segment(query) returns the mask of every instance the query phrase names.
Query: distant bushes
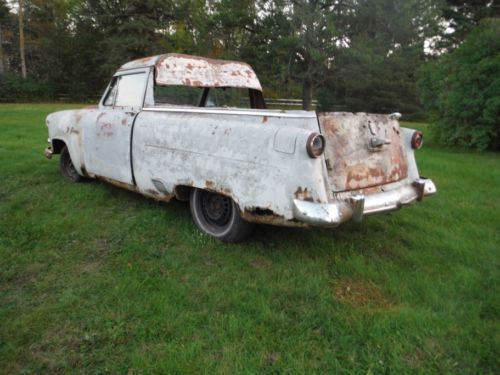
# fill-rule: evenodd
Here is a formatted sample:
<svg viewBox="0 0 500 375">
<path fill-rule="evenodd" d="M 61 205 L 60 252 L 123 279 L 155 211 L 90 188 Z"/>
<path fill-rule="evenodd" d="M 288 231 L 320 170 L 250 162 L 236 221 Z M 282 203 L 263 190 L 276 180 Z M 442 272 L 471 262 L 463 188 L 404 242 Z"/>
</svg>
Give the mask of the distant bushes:
<svg viewBox="0 0 500 375">
<path fill-rule="evenodd" d="M 459 146 L 481 150 L 489 149 L 500 150 L 500 19 L 486 19 L 474 30 L 470 33 L 462 45 L 450 54 L 444 55 L 437 60 L 426 65 L 421 71 L 419 85 L 422 102 L 428 111 L 433 125 L 432 130 L 442 144 Z"/>
<path fill-rule="evenodd" d="M 0 77 L 0 102 L 19 102 L 48 101 L 54 99 L 54 91 L 51 85 L 45 82 L 39 81 L 33 78 L 22 79 L 20 76 L 8 74 L 2 74 Z"/>
</svg>

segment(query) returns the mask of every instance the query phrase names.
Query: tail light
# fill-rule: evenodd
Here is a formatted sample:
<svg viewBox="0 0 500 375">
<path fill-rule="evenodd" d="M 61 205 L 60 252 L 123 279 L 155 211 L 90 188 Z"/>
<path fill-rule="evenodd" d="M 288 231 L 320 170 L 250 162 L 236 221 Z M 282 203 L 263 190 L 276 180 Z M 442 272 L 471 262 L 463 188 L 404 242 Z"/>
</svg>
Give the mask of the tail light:
<svg viewBox="0 0 500 375">
<path fill-rule="evenodd" d="M 423 136 L 422 132 L 418 131 L 415 131 L 412 136 L 411 143 L 411 145 L 413 149 L 419 149 L 422 147 L 423 143 Z"/>
<path fill-rule="evenodd" d="M 316 158 L 320 156 L 324 152 L 325 146 L 325 141 L 324 137 L 320 134 L 316 133 L 312 133 L 308 138 L 307 141 L 306 148 L 308 155 L 312 158 Z"/>
</svg>

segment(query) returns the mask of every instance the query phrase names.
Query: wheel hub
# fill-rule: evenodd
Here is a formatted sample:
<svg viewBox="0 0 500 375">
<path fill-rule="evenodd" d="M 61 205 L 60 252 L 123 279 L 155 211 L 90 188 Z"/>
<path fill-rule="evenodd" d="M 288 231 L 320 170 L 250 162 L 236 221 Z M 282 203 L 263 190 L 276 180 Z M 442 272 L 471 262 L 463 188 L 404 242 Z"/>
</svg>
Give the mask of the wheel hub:
<svg viewBox="0 0 500 375">
<path fill-rule="evenodd" d="M 204 192 L 202 196 L 202 207 L 203 213 L 207 221 L 214 225 L 221 226 L 227 224 L 231 216 L 231 202 L 229 198 L 215 193 L 208 192 Z"/>
</svg>

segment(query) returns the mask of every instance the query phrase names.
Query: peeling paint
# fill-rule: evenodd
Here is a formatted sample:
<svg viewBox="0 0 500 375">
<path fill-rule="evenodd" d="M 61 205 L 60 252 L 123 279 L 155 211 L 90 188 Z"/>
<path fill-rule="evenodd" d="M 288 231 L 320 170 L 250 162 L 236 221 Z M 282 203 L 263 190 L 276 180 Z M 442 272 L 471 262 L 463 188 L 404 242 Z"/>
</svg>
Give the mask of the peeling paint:
<svg viewBox="0 0 500 375">
<path fill-rule="evenodd" d="M 408 167 L 405 153 L 399 135 L 399 123 L 388 116 L 362 113 L 341 113 L 319 113 L 319 120 L 322 132 L 326 139 L 327 145 L 325 151 L 329 181 L 334 191 L 344 191 L 357 190 L 373 186 L 386 184 L 404 179 L 408 174 Z M 386 140 L 386 143 L 374 148 L 370 146 L 374 138 Z"/>
<path fill-rule="evenodd" d="M 47 117 L 50 138 L 67 145 L 75 167 L 81 175 L 102 180 L 160 201 L 168 201 L 175 197 L 187 201 L 193 189 L 201 189 L 231 197 L 245 220 L 267 224 L 293 226 L 323 225 L 334 226 L 348 220 L 360 220 L 363 215 L 396 209 L 437 191 L 431 180 L 420 178 L 411 146 L 411 130 L 399 127 L 398 121 L 390 116 L 359 113 L 323 113 L 316 116 L 315 112 L 256 109 L 210 108 L 147 105 L 143 108 L 125 108 L 100 105 L 96 108 L 58 112 Z M 203 87 L 241 87 L 261 91 L 261 86 L 253 70 L 245 63 L 174 54 L 167 54 L 135 60 L 122 66 L 121 70 L 136 69 L 146 77 L 154 67 L 158 84 Z M 311 134 L 318 132 L 318 119 L 320 130 L 326 141 L 325 153 L 314 159 L 308 155 L 306 146 Z M 145 97 L 153 97 L 153 79 L 151 75 L 146 88 Z"/>
<path fill-rule="evenodd" d="M 198 56 L 170 53 L 146 58 L 133 61 L 123 65 L 119 70 L 125 70 L 145 67 L 154 66 L 156 71 L 156 83 L 160 85 L 182 85 L 196 87 L 232 87 L 252 89 L 262 91 L 261 85 L 253 69 L 246 63 L 235 61 L 211 59 Z"/>
</svg>

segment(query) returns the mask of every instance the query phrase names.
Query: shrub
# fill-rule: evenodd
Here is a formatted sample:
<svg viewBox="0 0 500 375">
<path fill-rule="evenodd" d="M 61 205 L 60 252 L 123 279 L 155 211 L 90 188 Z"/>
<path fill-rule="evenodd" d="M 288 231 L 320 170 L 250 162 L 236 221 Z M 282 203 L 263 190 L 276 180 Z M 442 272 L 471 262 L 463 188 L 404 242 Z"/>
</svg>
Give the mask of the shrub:
<svg viewBox="0 0 500 375">
<path fill-rule="evenodd" d="M 8 74 L 2 74 L 0 77 L 0 102 L 20 102 L 43 101 L 52 100 L 54 96 L 52 87 L 48 83 L 36 80 L 30 77 L 23 79 L 19 76 Z"/>
<path fill-rule="evenodd" d="M 421 99 L 429 113 L 433 132 L 441 143 L 447 145 L 454 145 L 481 150 L 488 149 L 500 150 L 500 19 L 486 19 L 474 30 L 469 34 L 464 43 L 451 53 L 442 56 L 437 60 L 427 64 L 420 72 L 419 87 Z"/>
</svg>

